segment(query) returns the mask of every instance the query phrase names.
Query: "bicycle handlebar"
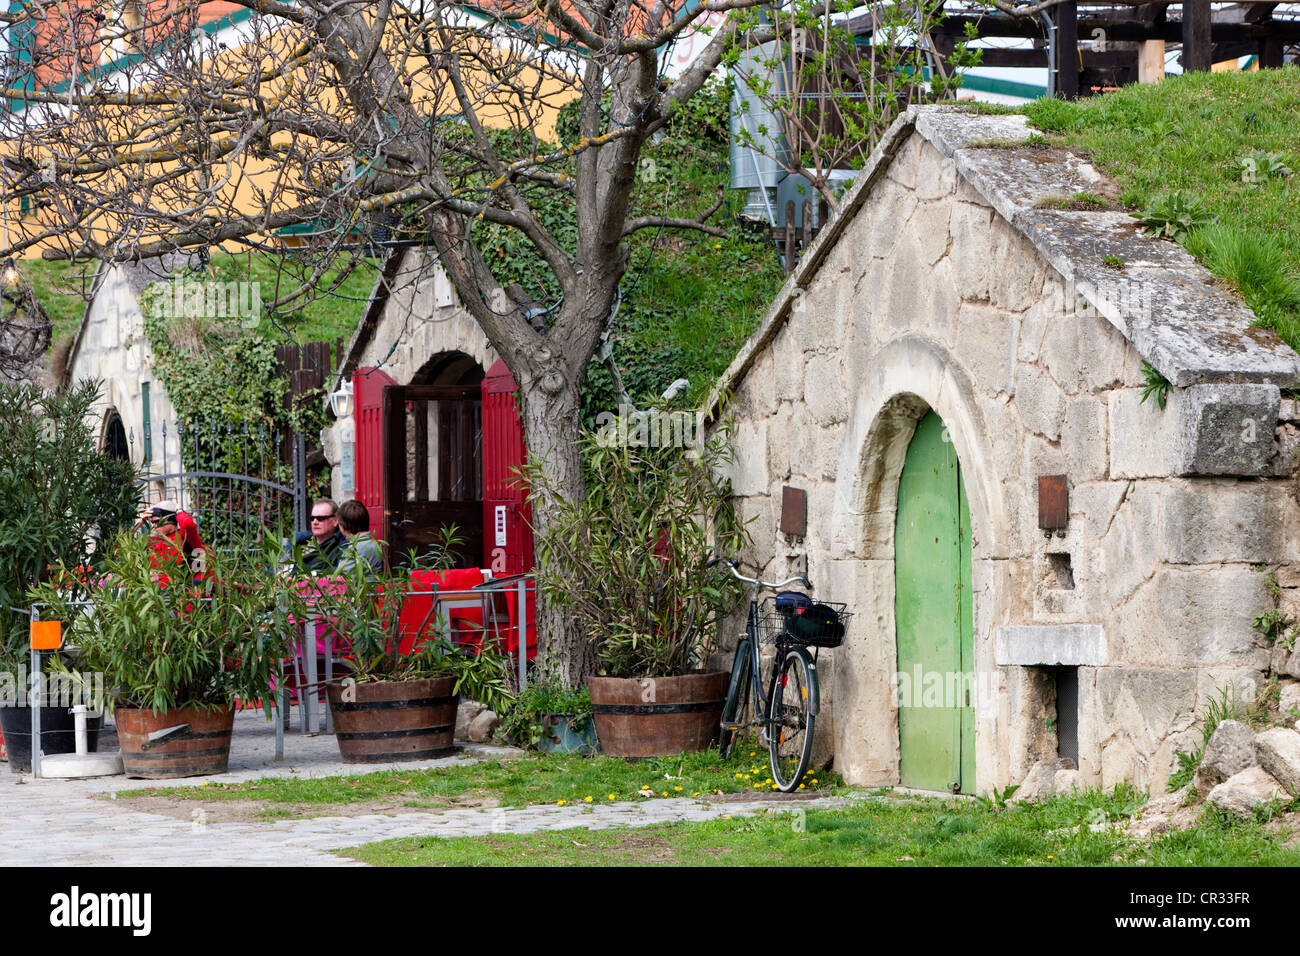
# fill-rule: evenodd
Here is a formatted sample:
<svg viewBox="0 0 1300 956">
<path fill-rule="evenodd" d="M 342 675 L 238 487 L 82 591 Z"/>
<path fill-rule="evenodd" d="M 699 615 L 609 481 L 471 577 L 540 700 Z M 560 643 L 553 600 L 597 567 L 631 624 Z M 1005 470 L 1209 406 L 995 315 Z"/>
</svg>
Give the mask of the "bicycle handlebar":
<svg viewBox="0 0 1300 956">
<path fill-rule="evenodd" d="M 711 568 L 720 563 L 726 563 L 734 577 L 745 583 L 774 591 L 782 589 L 793 583 L 800 583 L 809 591 L 813 590 L 813 586 L 810 580 L 805 576 L 796 576 L 779 583 L 769 583 L 757 578 L 746 577 L 738 571 L 739 562 L 734 559 L 717 557 L 708 561 L 705 568 Z"/>
</svg>

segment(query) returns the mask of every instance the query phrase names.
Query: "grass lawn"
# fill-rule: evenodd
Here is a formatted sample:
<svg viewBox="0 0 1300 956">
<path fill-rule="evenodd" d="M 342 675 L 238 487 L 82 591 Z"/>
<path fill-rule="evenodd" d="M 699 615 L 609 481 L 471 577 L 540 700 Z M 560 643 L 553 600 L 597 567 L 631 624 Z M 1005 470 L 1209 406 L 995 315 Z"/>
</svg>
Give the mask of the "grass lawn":
<svg viewBox="0 0 1300 956">
<path fill-rule="evenodd" d="M 379 801 L 419 808 L 442 807 L 453 801 L 495 806 L 523 806 L 533 804 L 581 805 L 600 802 L 664 800 L 772 789 L 766 749 L 740 748 L 725 762 L 716 751 L 631 762 L 619 758 L 532 754 L 508 760 L 491 760 L 441 768 L 310 779 L 268 778 L 247 783 L 119 792 L 118 799 L 165 797 L 178 800 L 243 801 L 261 804 L 260 817 L 271 819 L 287 816 L 326 815 L 342 805 Z M 804 785 L 807 790 L 827 791 L 843 784 L 838 774 L 810 772 Z"/>
<path fill-rule="evenodd" d="M 1275 328 L 1293 348 L 1300 348 L 1300 172 L 1300 150 L 1295 133 L 1300 123 L 1300 67 L 1247 73 L 1200 73 L 1171 77 L 1157 84 L 1135 84 L 1102 96 L 1076 101 L 1040 100 L 1024 108 L 1032 125 L 1047 132 L 1054 141 L 1083 151 L 1121 186 L 1121 198 L 1130 211 L 1162 210 L 1195 227 L 1181 239 L 1210 271 L 1230 282 L 1267 327 Z"/>
<path fill-rule="evenodd" d="M 755 866 L 1090 866 L 1300 866 L 1300 821 L 1287 825 L 1224 821 L 1209 814 L 1191 830 L 1175 831 L 1147 845 L 1125 838 L 1121 824 L 1145 800 L 1140 793 L 1122 788 L 1110 795 L 1095 791 L 1055 799 L 1039 807 L 1018 805 L 998 810 L 986 801 L 959 802 L 883 795 L 841 810 L 779 809 L 753 817 L 594 831 L 579 829 L 471 838 L 413 838 L 385 841 L 339 851 L 343 855 L 380 866 L 441 866 L 445 865 L 550 866 L 702 865 Z"/>
</svg>

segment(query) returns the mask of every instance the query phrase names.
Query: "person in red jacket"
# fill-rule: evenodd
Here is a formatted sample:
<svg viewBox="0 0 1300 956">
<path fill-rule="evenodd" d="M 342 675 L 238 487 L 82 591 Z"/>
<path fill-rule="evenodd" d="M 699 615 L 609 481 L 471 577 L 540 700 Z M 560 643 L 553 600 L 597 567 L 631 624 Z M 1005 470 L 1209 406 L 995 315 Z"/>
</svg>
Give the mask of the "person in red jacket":
<svg viewBox="0 0 1300 956">
<path fill-rule="evenodd" d="M 163 501 L 152 507 L 148 515 L 151 543 L 151 565 L 161 570 L 167 566 L 182 564 L 189 568 L 196 584 L 208 576 L 202 561 L 203 543 L 196 523 L 191 515 L 184 511 L 173 501 Z"/>
</svg>

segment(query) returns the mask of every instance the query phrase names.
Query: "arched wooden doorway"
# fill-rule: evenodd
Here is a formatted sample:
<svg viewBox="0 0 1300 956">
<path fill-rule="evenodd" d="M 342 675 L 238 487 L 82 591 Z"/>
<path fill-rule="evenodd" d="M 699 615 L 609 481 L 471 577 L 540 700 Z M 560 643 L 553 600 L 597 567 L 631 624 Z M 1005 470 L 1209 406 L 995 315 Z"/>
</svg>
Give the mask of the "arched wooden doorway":
<svg viewBox="0 0 1300 956">
<path fill-rule="evenodd" d="M 126 431 L 121 416 L 116 410 L 111 410 L 108 414 L 104 425 L 102 452 L 112 459 L 126 461 L 130 460 L 130 451 Z"/>
<path fill-rule="evenodd" d="M 490 567 L 498 576 L 532 569 L 532 544 L 524 492 L 515 482 L 516 472 L 526 462 L 522 429 L 516 405 L 517 386 L 502 360 L 485 372 L 473 358 L 459 351 L 434 355 L 412 378 L 412 384 L 400 385 L 378 368 L 358 368 L 353 378 L 356 401 L 356 497 L 371 510 L 371 528 L 388 542 L 392 560 L 399 561 L 412 549 L 421 554 L 438 538 L 440 530 L 453 523 L 460 541 L 458 565 Z"/>
<path fill-rule="evenodd" d="M 956 452 L 943 421 L 932 410 L 920 420 L 908 448 L 899 484 L 895 542 L 895 591 L 899 694 L 900 783 L 920 789 L 968 793 L 975 791 L 974 680 L 974 636 L 972 610 L 970 514 Z"/>
</svg>

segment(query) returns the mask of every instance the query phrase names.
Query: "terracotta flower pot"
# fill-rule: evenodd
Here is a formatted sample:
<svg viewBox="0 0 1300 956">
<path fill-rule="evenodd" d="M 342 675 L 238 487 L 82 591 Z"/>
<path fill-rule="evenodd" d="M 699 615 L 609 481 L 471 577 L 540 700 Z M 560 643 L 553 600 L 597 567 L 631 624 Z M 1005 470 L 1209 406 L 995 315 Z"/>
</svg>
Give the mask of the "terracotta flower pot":
<svg viewBox="0 0 1300 956">
<path fill-rule="evenodd" d="M 717 739 L 729 676 L 725 671 L 691 673 L 678 677 L 633 679 L 591 676 L 588 681 L 597 733 L 603 752 L 608 755 L 628 757 L 661 756 L 707 749 Z"/>
<path fill-rule="evenodd" d="M 341 757 L 346 763 L 382 763 L 434 759 L 458 752 L 453 743 L 458 697 L 454 691 L 455 677 L 423 680 L 364 682 L 347 685 L 329 684 L 327 690 Z"/>
<path fill-rule="evenodd" d="M 155 713 L 149 710 L 118 706 L 114 713 L 125 773 L 129 778 L 162 779 L 223 773 L 228 769 L 234 714 L 233 706 L 222 710 L 208 710 L 192 707 Z M 149 735 L 173 729 L 173 733 L 151 740 Z"/>
</svg>

